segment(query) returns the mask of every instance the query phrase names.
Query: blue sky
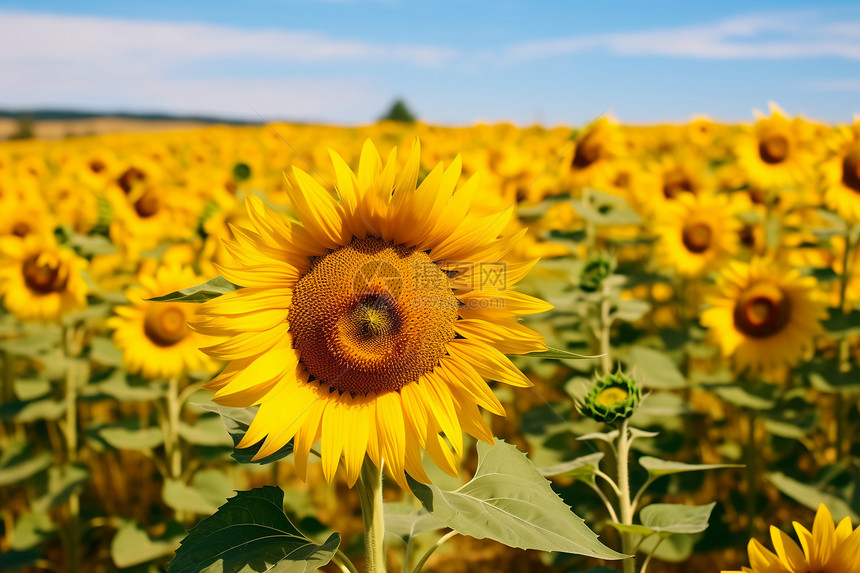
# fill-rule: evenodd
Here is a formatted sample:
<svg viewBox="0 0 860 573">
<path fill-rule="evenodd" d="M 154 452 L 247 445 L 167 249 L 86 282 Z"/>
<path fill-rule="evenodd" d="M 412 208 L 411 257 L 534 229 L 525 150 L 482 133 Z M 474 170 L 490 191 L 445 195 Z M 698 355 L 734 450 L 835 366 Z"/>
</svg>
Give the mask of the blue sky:
<svg viewBox="0 0 860 573">
<path fill-rule="evenodd" d="M 613 2 L 567 2 L 404 0 L 273 0 L 121 3 L 110 1 L 69 2 L 31 0 L 0 2 L 0 108 L 58 107 L 98 110 L 211 114 L 234 118 L 362 123 L 376 118 L 397 97 L 403 97 L 421 118 L 431 122 L 465 124 L 481 120 L 577 125 L 607 111 L 626 123 L 682 121 L 701 113 L 726 121 L 745 121 L 773 100 L 790 113 L 833 122 L 848 122 L 860 108 L 860 7 L 845 3 L 723 1 L 719 3 L 617 1 Z"/>
</svg>

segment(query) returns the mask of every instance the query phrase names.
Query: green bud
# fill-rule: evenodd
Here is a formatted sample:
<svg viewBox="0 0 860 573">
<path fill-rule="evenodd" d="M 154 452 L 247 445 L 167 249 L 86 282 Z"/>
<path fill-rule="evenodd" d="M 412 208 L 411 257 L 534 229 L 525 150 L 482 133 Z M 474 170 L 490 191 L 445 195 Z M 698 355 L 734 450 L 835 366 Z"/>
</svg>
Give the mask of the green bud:
<svg viewBox="0 0 860 573">
<path fill-rule="evenodd" d="M 580 288 L 586 292 L 596 292 L 602 288 L 603 281 L 611 275 L 613 265 L 611 259 L 603 253 L 594 253 L 589 255 L 580 274 Z"/>
<path fill-rule="evenodd" d="M 619 370 L 616 374 L 609 374 L 595 381 L 594 385 L 585 397 L 583 409 L 584 414 L 596 420 L 610 424 L 619 423 L 633 414 L 640 401 L 640 389 L 634 380 Z"/>
</svg>

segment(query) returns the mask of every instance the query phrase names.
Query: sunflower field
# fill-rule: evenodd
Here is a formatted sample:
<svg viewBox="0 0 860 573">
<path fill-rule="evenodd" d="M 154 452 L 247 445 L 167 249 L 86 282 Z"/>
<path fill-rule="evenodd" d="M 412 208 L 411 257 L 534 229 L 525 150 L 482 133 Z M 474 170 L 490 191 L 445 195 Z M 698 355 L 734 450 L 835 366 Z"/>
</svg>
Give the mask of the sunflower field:
<svg viewBox="0 0 860 573">
<path fill-rule="evenodd" d="M 277 124 L 0 143 L 0 571 L 264 572 L 647 572 L 860 573 L 860 124 L 826 125 L 788 116 L 775 106 L 747 124 L 728 125 L 701 118 L 682 125 L 627 126 L 605 117 L 575 129 L 484 125 L 458 128 L 390 121 L 359 127 Z"/>
</svg>

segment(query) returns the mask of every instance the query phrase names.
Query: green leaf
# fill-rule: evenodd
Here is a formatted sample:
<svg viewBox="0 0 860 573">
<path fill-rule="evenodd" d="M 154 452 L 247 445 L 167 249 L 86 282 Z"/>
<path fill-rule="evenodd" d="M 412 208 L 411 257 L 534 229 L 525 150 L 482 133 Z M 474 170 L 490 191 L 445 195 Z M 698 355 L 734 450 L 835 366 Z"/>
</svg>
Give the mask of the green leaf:
<svg viewBox="0 0 860 573">
<path fill-rule="evenodd" d="M 781 472 L 768 472 L 767 477 L 776 488 L 786 495 L 805 506 L 813 510 L 817 510 L 820 504 L 826 505 L 834 519 L 838 521 L 847 516 L 855 524 L 860 523 L 860 517 L 849 505 L 846 501 L 839 497 L 830 493 L 822 491 L 816 487 L 799 482 L 787 476 Z"/>
<path fill-rule="evenodd" d="M 478 539 L 489 538 L 515 548 L 565 552 L 606 559 L 620 559 L 626 557 L 601 544 L 596 534 L 562 502 L 549 483 L 531 463 L 526 456 L 511 445 L 497 439 L 492 446 L 479 442 L 477 447 L 479 460 L 474 479 L 454 491 L 444 491 L 431 484 L 422 484 L 410 479 L 409 486 L 428 511 L 457 532 Z"/>
<path fill-rule="evenodd" d="M 648 301 L 637 299 L 631 299 L 627 300 L 621 300 L 617 302 L 617 307 L 610 315 L 611 319 L 616 319 L 627 322 L 634 322 L 640 319 L 651 309 L 651 305 Z"/>
<path fill-rule="evenodd" d="M 395 536 L 404 540 L 408 540 L 423 533 L 444 528 L 446 526 L 438 518 L 430 514 L 423 508 L 415 508 L 411 504 L 400 502 L 386 502 L 384 506 L 384 522 L 386 534 Z"/>
<path fill-rule="evenodd" d="M 127 375 L 122 369 L 117 368 L 104 380 L 87 384 L 82 390 L 82 394 L 87 396 L 102 395 L 108 396 L 122 402 L 145 402 L 154 400 L 164 395 L 166 386 L 165 384 Z"/>
<path fill-rule="evenodd" d="M 614 522 L 609 522 L 609 525 L 620 532 L 629 533 L 646 537 L 657 532 L 643 525 L 637 524 L 625 524 Z"/>
<path fill-rule="evenodd" d="M 576 479 L 588 481 L 593 481 L 594 474 L 599 468 L 599 463 L 605 455 L 601 452 L 591 454 L 579 457 L 569 461 L 551 466 L 538 468 L 539 472 L 545 477 L 570 477 Z"/>
<path fill-rule="evenodd" d="M 738 468 L 744 466 L 735 464 L 688 464 L 680 462 L 670 461 L 648 456 L 644 456 L 639 459 L 640 465 L 648 471 L 650 477 L 655 478 L 667 475 L 695 471 L 701 471 L 713 469 L 730 468 Z"/>
<path fill-rule="evenodd" d="M 12 537 L 12 549 L 17 550 L 25 550 L 33 548 L 50 538 L 57 530 L 57 524 L 53 522 L 50 515 L 46 512 L 42 511 L 29 511 L 19 516 L 16 520 Z"/>
<path fill-rule="evenodd" d="M 237 573 L 241 571 L 262 571 L 294 572 L 314 570 L 327 564 L 332 558 L 340 543 L 339 533 L 332 534 L 322 545 L 318 545 L 301 534 L 283 512 L 283 492 L 277 487 L 265 486 L 251 491 L 240 492 L 221 506 L 215 514 L 203 520 L 191 530 L 176 552 L 176 556 L 169 566 L 168 573 L 196 573 L 215 565 L 212 569 L 226 573 Z"/>
<path fill-rule="evenodd" d="M 90 359 L 95 362 L 106 366 L 123 367 L 123 351 L 116 346 L 111 339 L 104 337 L 94 337 L 90 344 Z"/>
<path fill-rule="evenodd" d="M 190 486 L 178 480 L 166 480 L 162 492 L 162 498 L 167 505 L 177 511 L 208 515 L 214 513 L 233 491 L 232 485 L 226 474 L 219 470 L 211 469 L 198 472 L 194 477 Z"/>
<path fill-rule="evenodd" d="M 235 445 L 230 436 L 225 432 L 225 428 L 219 416 L 206 415 L 198 417 L 192 425 L 180 422 L 179 433 L 183 440 L 196 445 L 229 447 Z"/>
<path fill-rule="evenodd" d="M 661 504 L 657 503 L 646 506 L 640 511 L 640 519 L 643 525 L 651 530 L 663 533 L 698 533 L 706 530 L 711 513 L 716 504 L 713 502 L 707 505 Z"/>
<path fill-rule="evenodd" d="M 829 318 L 822 321 L 822 325 L 829 334 L 836 338 L 842 338 L 860 333 L 860 310 L 852 309 L 847 315 L 840 308 L 829 308 Z"/>
<path fill-rule="evenodd" d="M 734 405 L 755 410 L 771 410 L 776 404 L 776 400 L 771 397 L 767 397 L 751 393 L 737 385 L 733 384 L 729 385 L 719 385 L 711 386 L 711 389 L 722 399 Z"/>
<path fill-rule="evenodd" d="M 600 356 L 593 356 L 578 354 L 561 349 L 549 348 L 545 351 L 533 352 L 523 356 L 550 359 L 590 359 L 597 358 Z"/>
<path fill-rule="evenodd" d="M 642 541 L 640 547 L 640 551 L 644 554 L 653 554 L 655 558 L 663 561 L 675 563 L 680 563 L 689 559 L 693 552 L 693 549 L 696 543 L 701 537 L 701 533 L 697 534 L 671 534 L 667 537 L 658 535 L 651 536 Z"/>
<path fill-rule="evenodd" d="M 32 401 L 44 397 L 52 391 L 52 385 L 50 381 L 42 377 L 23 377 L 15 379 L 14 384 L 15 395 L 20 401 L 25 402 Z"/>
<path fill-rule="evenodd" d="M 195 404 L 203 409 L 220 414 L 222 423 L 233 441 L 234 449 L 232 457 L 241 463 L 254 463 L 262 465 L 274 462 L 289 456 L 293 450 L 293 440 L 275 452 L 259 460 L 252 460 L 262 446 L 262 442 L 247 448 L 236 448 L 248 429 L 256 413 L 257 408 L 231 408 L 213 404 Z"/>
<path fill-rule="evenodd" d="M 33 456 L 27 443 L 14 441 L 16 442 L 7 442 L 0 458 L 0 486 L 4 486 L 19 483 L 49 467 L 52 463 L 52 457 L 49 452 L 43 451 Z"/>
<path fill-rule="evenodd" d="M 641 346 L 635 346 L 630 349 L 628 360 L 628 365 L 631 369 L 636 379 L 644 388 L 675 389 L 687 387 L 687 382 L 676 365 L 665 353 L 649 348 Z"/>
<path fill-rule="evenodd" d="M 157 302 L 170 302 L 201 303 L 234 291 L 238 289 L 239 287 L 220 276 L 218 276 L 204 283 L 177 291 L 158 297 L 147 299 L 148 301 Z"/>
<path fill-rule="evenodd" d="M 153 449 L 159 446 L 163 443 L 163 433 L 160 427 L 136 428 L 132 428 L 124 426 L 105 426 L 99 430 L 99 436 L 111 446 L 120 450 L 132 450 L 143 451 Z"/>
<path fill-rule="evenodd" d="M 145 563 L 168 556 L 177 548 L 184 533 L 184 529 L 178 524 L 174 522 L 169 524 L 164 534 L 156 538 L 151 538 L 147 532 L 139 525 L 133 522 L 127 522 L 118 529 L 111 542 L 111 557 L 117 568 L 126 568 Z"/>
<path fill-rule="evenodd" d="M 0 406 L 0 419 L 7 420 L 12 420 L 23 423 L 32 422 L 38 420 L 57 420 L 66 412 L 66 405 L 65 401 L 48 398 L 42 398 L 33 400 L 9 402 Z"/>
<path fill-rule="evenodd" d="M 63 466 L 53 466 L 49 468 L 46 492 L 31 505 L 35 511 L 46 512 L 64 502 L 73 494 L 83 489 L 89 478 L 90 473 L 87 466 L 67 464 Z"/>
</svg>

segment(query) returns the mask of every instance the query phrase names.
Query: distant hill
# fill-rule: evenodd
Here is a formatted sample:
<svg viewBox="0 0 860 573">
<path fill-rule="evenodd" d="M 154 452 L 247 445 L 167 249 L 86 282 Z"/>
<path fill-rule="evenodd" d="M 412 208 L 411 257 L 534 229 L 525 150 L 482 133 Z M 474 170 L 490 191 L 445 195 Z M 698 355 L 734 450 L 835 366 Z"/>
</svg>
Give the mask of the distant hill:
<svg viewBox="0 0 860 573">
<path fill-rule="evenodd" d="M 211 124 L 215 123 L 237 125 L 248 125 L 262 122 L 242 120 L 221 117 L 190 115 L 175 115 L 160 113 L 97 112 L 66 109 L 21 109 L 17 110 L 5 109 L 0 109 L 0 119 L 17 119 L 26 117 L 35 121 L 58 120 L 73 120 L 102 118 L 106 117 L 150 121 L 179 121 Z"/>
</svg>

